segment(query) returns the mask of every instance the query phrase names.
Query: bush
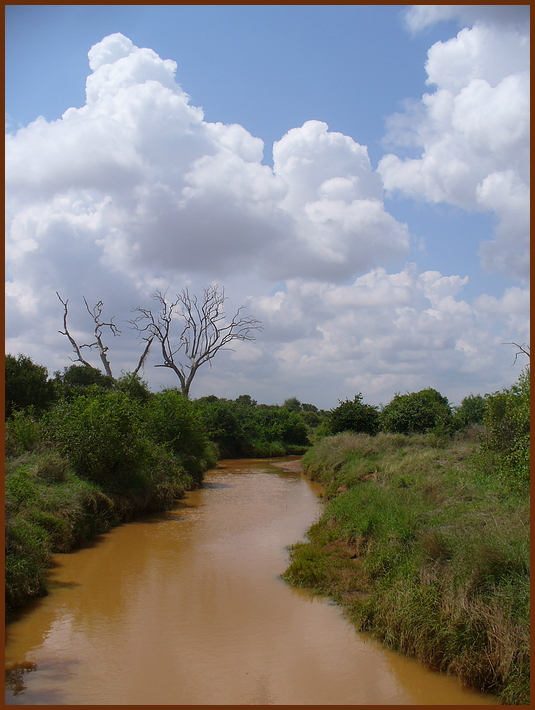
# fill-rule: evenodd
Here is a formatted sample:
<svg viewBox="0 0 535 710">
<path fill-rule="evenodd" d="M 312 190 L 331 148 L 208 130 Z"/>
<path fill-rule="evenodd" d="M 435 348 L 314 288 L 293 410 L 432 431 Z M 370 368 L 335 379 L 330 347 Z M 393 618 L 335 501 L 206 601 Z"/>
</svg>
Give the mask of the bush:
<svg viewBox="0 0 535 710">
<path fill-rule="evenodd" d="M 479 425 L 483 423 L 485 413 L 487 404 L 485 398 L 480 395 L 474 395 L 470 394 L 461 401 L 461 405 L 455 408 L 453 415 L 453 420 L 455 428 L 459 429 L 468 427 L 472 425 Z"/>
<path fill-rule="evenodd" d="M 126 393 L 130 398 L 146 402 L 150 399 L 151 395 L 147 382 L 143 381 L 140 376 L 131 372 L 126 373 L 117 380 L 116 385 L 117 390 Z"/>
<path fill-rule="evenodd" d="M 46 409 L 55 399 L 55 392 L 53 382 L 48 379 L 48 372 L 46 367 L 35 364 L 30 357 L 20 354 L 16 359 L 13 355 L 7 354 L 5 360 L 5 415 L 7 419 L 14 411 L 25 409 L 31 406 L 38 411 Z"/>
<path fill-rule="evenodd" d="M 147 431 L 152 439 L 168 448 L 182 463 L 185 469 L 193 478 L 197 484 L 201 484 L 203 471 L 214 465 L 217 459 L 216 451 L 210 443 L 204 423 L 199 412 L 193 403 L 179 391 L 175 389 L 166 389 L 152 396 L 145 410 L 145 414 L 147 421 Z"/>
<path fill-rule="evenodd" d="M 505 389 L 488 396 L 484 422 L 487 432 L 485 446 L 488 450 L 496 453 L 500 458 L 500 472 L 515 485 L 524 486 L 529 483 L 530 467 L 530 371 L 527 367 L 521 374 L 517 382 L 509 389 Z"/>
<path fill-rule="evenodd" d="M 339 400 L 339 406 L 330 411 L 330 429 L 332 434 L 348 431 L 373 435 L 377 433 L 379 426 L 379 413 L 377 407 L 362 403 L 362 394 L 356 394 L 353 401 L 347 399 L 343 402 Z"/>
<path fill-rule="evenodd" d="M 257 407 L 256 418 L 261 430 L 261 437 L 264 441 L 271 442 L 275 442 L 280 441 L 287 445 L 308 446 L 310 443 L 308 437 L 306 425 L 297 412 L 291 411 L 285 407 L 269 406 Z"/>
<path fill-rule="evenodd" d="M 42 438 L 42 427 L 40 422 L 36 417 L 33 411 L 33 407 L 29 407 L 27 411 L 17 410 L 13 412 L 11 417 L 6 421 L 5 430 L 5 452 L 8 457 L 18 456 L 27 451 L 32 451 L 40 446 Z"/>
<path fill-rule="evenodd" d="M 295 397 L 290 397 L 285 400 L 282 406 L 289 410 L 289 411 L 298 412 L 302 411 L 302 405 L 300 401 Z"/>
<path fill-rule="evenodd" d="M 90 366 L 74 364 L 64 368 L 64 372 L 56 371 L 54 374 L 54 385 L 58 396 L 70 399 L 81 394 L 87 394 L 88 388 L 92 388 L 94 391 L 101 390 L 108 391 L 114 388 L 114 380 L 97 369 Z"/>
<path fill-rule="evenodd" d="M 382 431 L 387 432 L 407 434 L 420 433 L 425 433 L 435 430 L 448 430 L 452 424 L 452 414 L 448 399 L 432 388 L 427 388 L 418 392 L 402 395 L 397 393 L 389 404 L 384 407 L 380 414 L 380 424 Z"/>
<path fill-rule="evenodd" d="M 256 404 L 245 400 L 246 395 L 235 401 L 220 399 L 214 396 L 205 397 L 195 401 L 195 406 L 200 414 L 210 440 L 216 444 L 222 457 L 227 458 L 238 456 L 253 456 L 254 448 L 252 442 L 254 438 L 260 436 L 255 418 Z"/>
<path fill-rule="evenodd" d="M 77 474 L 83 478 L 99 484 L 108 489 L 117 489 L 124 485 L 125 480 L 140 473 L 146 466 L 147 439 L 141 420 L 141 406 L 122 392 L 115 391 L 107 393 L 97 393 L 92 396 L 81 395 L 70 401 L 65 400 L 44 416 L 45 429 L 50 440 L 58 444 L 60 451 L 67 456 Z"/>
<path fill-rule="evenodd" d="M 201 398 L 194 403 L 200 412 L 211 440 L 216 443 L 222 457 L 248 456 L 263 457 L 282 456 L 290 452 L 301 453 L 303 448 L 309 445 L 307 427 L 300 414 L 284 406 L 270 405 L 258 405 L 245 394 L 234 401 L 222 399 L 212 396 Z"/>
</svg>

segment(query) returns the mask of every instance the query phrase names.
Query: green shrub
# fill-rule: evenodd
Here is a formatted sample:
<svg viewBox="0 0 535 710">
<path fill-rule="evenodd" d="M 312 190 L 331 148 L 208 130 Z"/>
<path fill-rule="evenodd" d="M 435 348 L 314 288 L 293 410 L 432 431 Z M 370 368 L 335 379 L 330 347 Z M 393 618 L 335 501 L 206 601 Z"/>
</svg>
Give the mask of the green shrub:
<svg viewBox="0 0 535 710">
<path fill-rule="evenodd" d="M 20 354 L 16 358 L 8 353 L 5 358 L 5 413 L 6 419 L 17 410 L 22 410 L 32 406 L 37 412 L 45 409 L 55 400 L 55 392 L 53 382 L 48 379 L 48 372 L 46 367 L 35 364 L 30 357 Z"/>
<path fill-rule="evenodd" d="M 332 434 L 348 431 L 373 435 L 377 433 L 379 426 L 379 416 L 378 407 L 362 403 L 362 393 L 356 394 L 353 401 L 347 399 L 344 401 L 339 401 L 339 406 L 330 411 L 330 429 Z"/>
<path fill-rule="evenodd" d="M 81 394 L 89 394 L 88 389 L 92 388 L 93 392 L 102 391 L 108 391 L 113 389 L 115 385 L 114 379 L 104 374 L 99 370 L 91 366 L 73 364 L 69 367 L 65 367 L 63 373 L 57 370 L 54 374 L 54 386 L 58 397 L 70 399 Z"/>
<path fill-rule="evenodd" d="M 246 456 L 262 457 L 283 456 L 290 452 L 302 452 L 309 444 L 307 427 L 300 414 L 284 406 L 270 405 L 258 405 L 245 394 L 234 401 L 222 399 L 212 396 L 201 398 L 194 403 L 201 415 L 210 439 L 218 446 L 221 456 L 226 457 Z"/>
<path fill-rule="evenodd" d="M 26 451 L 31 451 L 39 447 L 42 441 L 42 425 L 35 415 L 31 406 L 26 411 L 20 410 L 14 410 L 10 418 L 6 421 L 5 428 L 5 452 L 8 457 L 18 456 Z"/>
<path fill-rule="evenodd" d="M 489 451 L 494 452 L 499 456 L 501 473 L 515 486 L 525 487 L 529 484 L 530 472 L 530 371 L 527 367 L 521 374 L 517 382 L 512 387 L 487 396 L 487 406 L 484 419 L 484 424 L 487 432 L 485 446 Z"/>
<path fill-rule="evenodd" d="M 451 408 L 446 397 L 442 396 L 438 391 L 432 388 L 427 388 L 418 392 L 402 395 L 398 393 L 383 409 L 380 414 L 380 423 L 382 431 L 387 432 L 408 434 L 417 433 L 425 433 L 435 429 L 446 430 L 451 426 L 452 422 Z"/>
<path fill-rule="evenodd" d="M 222 457 L 229 458 L 240 456 L 252 456 L 254 452 L 253 440 L 261 435 L 255 420 L 256 404 L 244 399 L 247 394 L 235 401 L 220 399 L 214 396 L 205 397 L 195 401 L 194 404 L 200 414 L 210 440 L 216 444 Z"/>
<path fill-rule="evenodd" d="M 125 393 L 131 398 L 146 402 L 150 399 L 151 395 L 147 382 L 143 381 L 139 375 L 131 372 L 127 372 L 116 381 L 116 389 Z"/>
<path fill-rule="evenodd" d="M 182 463 L 185 469 L 199 485 L 202 481 L 203 471 L 214 465 L 217 458 L 215 449 L 210 443 L 204 423 L 197 408 L 189 399 L 176 389 L 166 389 L 152 396 L 145 409 L 148 433 L 153 440 L 167 447 Z"/>
<path fill-rule="evenodd" d="M 97 393 L 92 396 L 80 395 L 71 401 L 63 400 L 50 412 L 46 414 L 44 419 L 45 429 L 50 440 L 59 446 L 59 450 L 67 456 L 77 474 L 83 478 L 95 482 L 109 490 L 120 489 L 125 479 L 142 472 L 146 467 L 147 440 L 142 420 L 141 406 L 122 392 L 115 391 L 107 393 Z"/>
<path fill-rule="evenodd" d="M 279 441 L 285 444 L 290 445 L 306 446 L 310 444 L 306 426 L 300 416 L 294 411 L 290 411 L 286 407 L 270 406 L 265 405 L 256 409 L 256 419 L 261 429 L 263 439 L 269 442 L 274 442 Z"/>
<path fill-rule="evenodd" d="M 474 395 L 470 394 L 461 401 L 461 405 L 455 408 L 453 415 L 453 422 L 456 429 L 465 428 L 471 425 L 478 425 L 483 424 L 484 417 L 487 405 L 485 398 L 480 395 Z"/>
</svg>

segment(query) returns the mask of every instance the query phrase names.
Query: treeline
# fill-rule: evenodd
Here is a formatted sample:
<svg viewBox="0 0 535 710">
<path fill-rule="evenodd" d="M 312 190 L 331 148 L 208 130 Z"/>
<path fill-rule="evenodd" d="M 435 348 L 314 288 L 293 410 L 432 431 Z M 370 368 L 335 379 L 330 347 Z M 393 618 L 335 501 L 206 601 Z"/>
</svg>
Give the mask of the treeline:
<svg viewBox="0 0 535 710">
<path fill-rule="evenodd" d="M 130 373 L 114 380 L 93 367 L 73 365 L 49 378 L 47 369 L 23 355 L 6 355 L 6 603 L 13 610 L 29 598 L 43 593 L 51 553 L 70 550 L 94 535 L 140 513 L 169 508 L 187 490 L 202 484 L 203 473 L 220 458 L 280 456 L 303 453 L 314 443 L 344 431 L 376 436 L 381 433 L 422 434 L 446 441 L 467 427 L 486 433 L 485 446 L 500 463 L 500 471 L 523 486 L 529 474 L 529 414 L 525 407 L 526 391 L 529 399 L 529 374 L 525 374 L 513 388 L 489 396 L 471 395 L 453 410 L 444 396 L 430 388 L 412 394 L 396 394 L 390 403 L 380 408 L 365 404 L 360 393 L 327 412 L 291 397 L 282 406 L 259 404 L 246 394 L 232 400 L 210 396 L 191 401 L 174 388 L 152 393 L 139 377 Z"/>
<path fill-rule="evenodd" d="M 116 380 L 91 367 L 73 365 L 49 378 L 46 368 L 36 364 L 28 357 L 7 355 L 5 363 L 6 381 L 6 442 L 6 606 L 10 612 L 32 597 L 46 593 L 46 578 L 51 556 L 54 552 L 71 550 L 85 540 L 141 513 L 167 509 L 188 490 L 201 485 L 204 472 L 223 457 L 264 457 L 303 453 L 310 445 L 306 423 L 298 413 L 284 406 L 259 405 L 246 394 L 230 401 L 212 396 L 192 401 L 175 388 L 153 393 L 137 375 L 127 374 Z"/>
<path fill-rule="evenodd" d="M 434 669 L 457 675 L 464 685 L 497 695 L 504 704 L 530 704 L 530 632 L 529 443 L 530 401 L 530 371 L 526 368 L 513 386 L 484 397 L 470 397 L 454 412 L 434 390 L 395 396 L 390 404 L 375 413 L 358 398 L 340 404 L 337 414 L 330 417 L 329 426 L 344 431 L 320 438 L 302 459 L 306 475 L 324 484 L 327 502 L 320 520 L 309 529 L 307 542 L 292 546 L 290 565 L 283 576 L 289 582 L 330 596 L 340 604 L 359 629 L 373 634 L 390 647 L 414 657 Z"/>
</svg>

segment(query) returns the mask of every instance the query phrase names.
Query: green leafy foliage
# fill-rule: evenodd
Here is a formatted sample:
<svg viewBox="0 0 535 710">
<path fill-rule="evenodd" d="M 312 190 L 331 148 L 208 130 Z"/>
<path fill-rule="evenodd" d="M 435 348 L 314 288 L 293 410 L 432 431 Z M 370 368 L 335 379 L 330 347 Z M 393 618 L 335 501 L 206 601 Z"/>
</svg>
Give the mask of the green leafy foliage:
<svg viewBox="0 0 535 710">
<path fill-rule="evenodd" d="M 284 444 L 289 445 L 305 446 L 309 445 L 306 425 L 296 411 L 290 411 L 286 407 L 270 406 L 257 407 L 256 417 L 262 433 L 263 440 L 270 442 L 280 441 Z"/>
<path fill-rule="evenodd" d="M 101 390 L 108 391 L 114 388 L 114 380 L 97 369 L 89 366 L 74 364 L 68 367 L 65 367 L 63 373 L 57 370 L 54 374 L 54 384 L 59 397 L 71 399 L 81 394 L 87 393 L 88 388 L 92 388 L 94 391 Z"/>
<path fill-rule="evenodd" d="M 295 397 L 291 397 L 284 400 L 283 406 L 290 411 L 296 412 L 300 412 L 302 408 L 301 402 Z"/>
<path fill-rule="evenodd" d="M 220 455 L 224 458 L 239 456 L 252 456 L 254 452 L 252 441 L 259 436 L 255 418 L 256 404 L 239 398 L 235 401 L 220 399 L 214 396 L 197 399 L 194 403 L 200 413 L 210 440 L 215 443 L 218 448 Z"/>
<path fill-rule="evenodd" d="M 402 395 L 398 393 L 383 409 L 380 414 L 380 424 L 382 431 L 387 432 L 408 434 L 417 433 L 424 433 L 434 430 L 446 430 L 452 425 L 452 414 L 448 399 L 432 388 L 427 388 L 418 392 Z"/>
<path fill-rule="evenodd" d="M 7 419 L 17 410 L 23 410 L 31 406 L 38 411 L 46 409 L 55 400 L 55 392 L 53 383 L 48 378 L 48 372 L 46 367 L 35 364 L 30 357 L 20 354 L 16 357 L 7 353 L 5 360 L 5 415 Z"/>
<path fill-rule="evenodd" d="M 486 433 L 485 445 L 488 450 L 497 454 L 500 460 L 500 473 L 514 485 L 525 487 L 529 484 L 530 472 L 530 371 L 527 367 L 521 374 L 517 382 L 510 388 L 495 393 L 487 397 L 487 406 L 484 418 Z"/>
<path fill-rule="evenodd" d="M 116 389 L 125 393 L 131 398 L 146 402 L 150 399 L 151 395 L 147 382 L 141 379 L 139 375 L 131 372 L 127 372 L 116 381 Z"/>
<path fill-rule="evenodd" d="M 202 419 L 198 410 L 189 399 L 176 389 L 166 389 L 152 396 L 149 401 L 144 411 L 144 416 L 148 433 L 151 439 L 165 446 L 181 461 L 185 469 L 194 479 L 198 484 L 202 482 L 202 472 L 214 464 L 217 459 L 214 448 L 210 444 Z"/>
<path fill-rule="evenodd" d="M 465 428 L 471 425 L 479 425 L 483 424 L 484 417 L 486 410 L 487 404 L 486 400 L 483 396 L 470 394 L 462 400 L 460 406 L 455 408 L 453 415 L 453 420 L 455 428 Z"/>
<path fill-rule="evenodd" d="M 268 405 L 257 405 L 254 401 L 240 397 L 235 400 L 220 399 L 214 396 L 197 399 L 194 403 L 200 412 L 210 438 L 218 447 L 222 457 L 248 456 L 282 456 L 308 446 L 309 442 L 306 425 L 299 413 L 284 406 Z"/>
<path fill-rule="evenodd" d="M 368 404 L 364 404 L 362 394 L 358 393 L 351 402 L 351 400 L 339 401 L 339 406 L 331 410 L 329 421 L 330 431 L 334 434 L 345 431 L 351 431 L 357 433 L 366 433 L 371 435 L 376 434 L 379 428 L 379 415 L 378 408 Z"/>
<path fill-rule="evenodd" d="M 31 451 L 39 446 L 42 436 L 42 426 L 31 405 L 27 410 L 15 410 L 5 424 L 5 444 L 7 456 L 16 456 L 21 454 L 26 451 Z"/>
<path fill-rule="evenodd" d="M 98 483 L 109 489 L 118 489 L 128 479 L 141 473 L 146 466 L 147 448 L 147 439 L 142 421 L 142 411 L 139 403 L 131 399 L 123 392 L 114 391 L 105 393 L 98 392 L 91 395 L 81 395 L 70 401 L 64 400 L 45 416 L 44 425 L 49 439 L 57 444 L 70 461 L 76 473 L 83 478 Z"/>
</svg>

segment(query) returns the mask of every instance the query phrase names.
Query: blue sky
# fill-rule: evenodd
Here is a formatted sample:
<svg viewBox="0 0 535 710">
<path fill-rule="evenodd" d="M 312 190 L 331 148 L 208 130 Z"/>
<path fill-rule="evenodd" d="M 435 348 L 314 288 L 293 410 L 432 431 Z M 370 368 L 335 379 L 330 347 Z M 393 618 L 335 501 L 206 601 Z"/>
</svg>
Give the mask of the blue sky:
<svg viewBox="0 0 535 710">
<path fill-rule="evenodd" d="M 155 285 L 200 289 L 211 281 L 226 286 L 230 308 L 245 303 L 265 325 L 256 345 L 223 354 L 212 370 L 199 373 L 191 394 L 235 397 L 246 392 L 262 401 L 280 401 L 291 395 L 327 408 L 361 390 L 366 401 L 387 403 L 394 392 L 436 386 L 454 402 L 470 392 L 491 391 L 514 380 L 511 355 L 501 341 L 528 341 L 526 193 L 528 137 L 526 123 L 528 28 L 524 6 L 48 6 L 6 7 L 7 234 L 7 350 L 27 353 L 52 371 L 69 364 L 68 344 L 58 333 L 57 290 L 74 301 L 103 299 L 119 321 L 129 319 L 129 307 L 147 302 Z M 116 370 L 131 368 L 138 345 L 125 326 L 120 348 L 116 343 Z M 153 387 L 177 384 L 153 357 L 144 374 Z M 86 106 L 85 81 L 90 74 L 96 91 Z M 87 327 L 81 309 L 72 311 L 81 335 Z M 111 62 L 96 50 L 91 71 L 87 51 L 102 46 Z M 111 76 L 109 67 L 124 67 Z"/>
</svg>

